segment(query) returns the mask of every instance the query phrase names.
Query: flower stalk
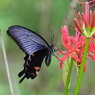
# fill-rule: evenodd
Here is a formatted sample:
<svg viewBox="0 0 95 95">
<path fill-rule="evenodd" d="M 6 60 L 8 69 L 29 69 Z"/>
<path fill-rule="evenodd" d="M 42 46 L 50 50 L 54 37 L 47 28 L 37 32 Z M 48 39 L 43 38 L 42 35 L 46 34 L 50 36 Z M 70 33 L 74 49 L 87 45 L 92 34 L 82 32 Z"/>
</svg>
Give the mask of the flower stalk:
<svg viewBox="0 0 95 95">
<path fill-rule="evenodd" d="M 86 37 L 86 42 L 84 50 L 84 54 L 83 55 L 80 69 L 79 74 L 76 85 L 75 90 L 75 91 L 74 95 L 78 95 L 79 93 L 79 91 L 80 87 L 83 74 L 84 64 L 85 64 L 87 55 L 88 49 L 90 38 L 88 37 Z"/>
<path fill-rule="evenodd" d="M 70 83 L 71 71 L 72 71 L 73 63 L 73 58 L 71 58 L 70 62 L 69 71 L 67 77 L 66 84 L 64 92 L 64 95 L 68 95 L 68 91 Z"/>
</svg>

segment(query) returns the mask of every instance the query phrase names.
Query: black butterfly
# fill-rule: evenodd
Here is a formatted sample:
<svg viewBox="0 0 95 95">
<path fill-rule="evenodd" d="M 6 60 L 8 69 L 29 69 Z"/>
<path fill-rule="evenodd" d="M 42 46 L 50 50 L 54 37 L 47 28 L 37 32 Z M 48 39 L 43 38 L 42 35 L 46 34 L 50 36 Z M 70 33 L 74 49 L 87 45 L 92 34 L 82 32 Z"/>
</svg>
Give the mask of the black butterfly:
<svg viewBox="0 0 95 95">
<path fill-rule="evenodd" d="M 25 51 L 26 56 L 24 58 L 25 62 L 24 64 L 24 68 L 18 75 L 19 77 L 23 77 L 22 78 L 19 82 L 20 84 L 25 78 L 30 79 L 28 78 L 34 79 L 37 75 L 40 69 L 41 69 L 41 65 L 44 58 L 45 58 L 45 63 L 48 67 L 50 65 L 51 59 L 51 55 L 55 52 L 54 45 L 52 45 L 50 46 L 44 38 L 43 38 L 38 34 L 33 31 L 21 26 L 12 26 L 8 29 L 7 33 L 18 45 L 23 51 L 24 53 Z"/>
</svg>

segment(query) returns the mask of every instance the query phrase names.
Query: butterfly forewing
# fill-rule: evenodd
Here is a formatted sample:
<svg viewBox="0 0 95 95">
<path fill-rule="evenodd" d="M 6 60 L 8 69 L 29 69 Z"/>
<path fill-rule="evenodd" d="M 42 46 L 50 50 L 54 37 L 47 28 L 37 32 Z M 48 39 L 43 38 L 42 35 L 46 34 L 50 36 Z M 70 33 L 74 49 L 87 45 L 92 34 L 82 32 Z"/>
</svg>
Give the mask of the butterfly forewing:
<svg viewBox="0 0 95 95">
<path fill-rule="evenodd" d="M 45 48 L 50 49 L 50 46 L 48 44 L 42 37 L 31 30 L 25 28 L 20 26 L 13 26 L 11 27 L 10 27 L 8 31 L 7 30 L 8 35 L 12 37 L 23 51 L 28 54 L 33 54 L 31 53 L 38 51 L 36 50 L 44 49 Z"/>
</svg>

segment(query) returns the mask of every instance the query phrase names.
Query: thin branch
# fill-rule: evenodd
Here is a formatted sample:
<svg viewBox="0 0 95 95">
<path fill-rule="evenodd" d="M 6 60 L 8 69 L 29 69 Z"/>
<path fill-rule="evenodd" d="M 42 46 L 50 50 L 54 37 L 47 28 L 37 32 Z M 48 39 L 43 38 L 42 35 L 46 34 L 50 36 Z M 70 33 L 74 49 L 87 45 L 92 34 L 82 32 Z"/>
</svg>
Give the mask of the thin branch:
<svg viewBox="0 0 95 95">
<path fill-rule="evenodd" d="M 6 52 L 3 39 L 2 40 L 1 29 L 0 31 L 0 35 L 2 48 L 3 53 L 4 57 L 5 64 L 7 75 L 10 88 L 11 94 L 12 95 L 14 95 L 12 84 L 12 82 L 9 69 L 8 63 L 7 59 Z"/>
</svg>

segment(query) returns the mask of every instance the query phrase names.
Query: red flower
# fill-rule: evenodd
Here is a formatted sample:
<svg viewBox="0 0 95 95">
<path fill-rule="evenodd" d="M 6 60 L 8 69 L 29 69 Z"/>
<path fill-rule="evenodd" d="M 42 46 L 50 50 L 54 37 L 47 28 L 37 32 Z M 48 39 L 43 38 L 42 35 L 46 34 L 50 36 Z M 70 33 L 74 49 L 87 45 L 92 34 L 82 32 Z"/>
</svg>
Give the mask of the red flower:
<svg viewBox="0 0 95 95">
<path fill-rule="evenodd" d="M 71 57 L 75 59 L 74 60 L 80 63 L 81 61 L 82 56 L 85 42 L 85 36 L 81 36 L 80 33 L 80 31 L 79 33 L 77 29 L 76 28 L 76 33 L 75 37 L 69 36 L 69 34 L 67 26 L 65 26 L 61 28 L 62 39 L 62 43 L 64 47 L 66 50 L 64 51 L 59 52 L 58 55 L 59 57 L 60 54 L 64 54 L 62 55 L 64 56 L 58 59 L 61 60 L 60 64 L 60 68 L 62 68 L 62 64 L 64 63 L 61 63 L 67 60 L 67 59 Z"/>
<path fill-rule="evenodd" d="M 85 5 L 85 12 L 83 13 L 78 12 L 77 14 L 77 18 L 74 18 L 74 22 L 75 26 L 78 30 L 79 31 L 81 31 L 79 32 L 83 34 L 87 37 L 91 37 L 95 32 L 95 11 L 92 12 L 92 10 L 89 10 L 89 6 L 90 7 L 88 2 L 86 2 Z"/>
</svg>

